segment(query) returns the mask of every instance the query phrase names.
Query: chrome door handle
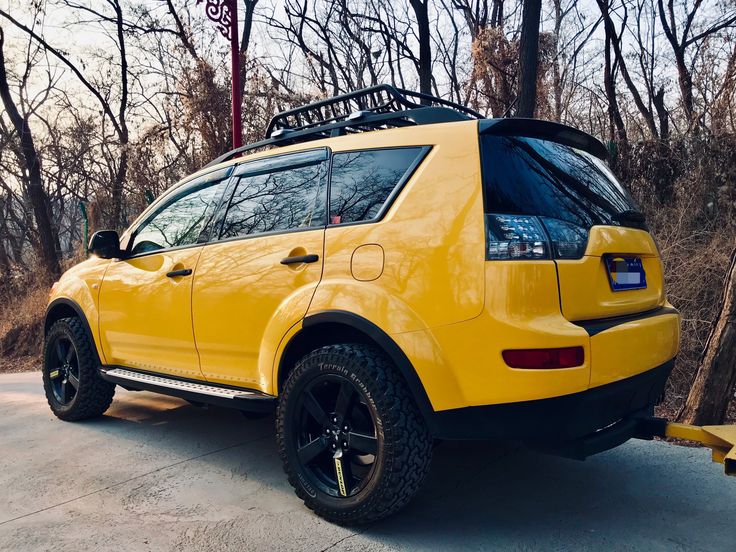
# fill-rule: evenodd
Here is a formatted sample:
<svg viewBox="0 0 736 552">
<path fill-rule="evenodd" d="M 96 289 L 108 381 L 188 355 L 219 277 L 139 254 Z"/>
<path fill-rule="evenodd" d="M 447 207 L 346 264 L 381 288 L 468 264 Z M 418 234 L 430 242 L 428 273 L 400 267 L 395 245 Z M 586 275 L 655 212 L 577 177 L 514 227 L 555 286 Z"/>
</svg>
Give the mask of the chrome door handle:
<svg viewBox="0 0 736 552">
<path fill-rule="evenodd" d="M 303 263 L 313 263 L 319 261 L 319 256 L 316 254 L 306 254 L 308 255 L 285 257 L 279 262 L 284 265 L 296 264 Z"/>
<path fill-rule="evenodd" d="M 171 271 L 166 274 L 167 277 L 171 278 L 184 276 L 188 276 L 192 274 L 192 270 L 190 269 L 181 269 L 177 270 Z"/>
</svg>

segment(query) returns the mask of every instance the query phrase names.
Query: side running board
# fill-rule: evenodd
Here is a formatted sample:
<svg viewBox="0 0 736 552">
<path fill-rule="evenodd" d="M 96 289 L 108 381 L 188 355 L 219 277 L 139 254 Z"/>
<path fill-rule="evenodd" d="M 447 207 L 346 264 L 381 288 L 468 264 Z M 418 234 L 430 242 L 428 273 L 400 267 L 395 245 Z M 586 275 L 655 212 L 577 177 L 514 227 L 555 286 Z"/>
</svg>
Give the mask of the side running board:
<svg viewBox="0 0 736 552">
<path fill-rule="evenodd" d="M 275 408 L 276 398 L 258 391 L 245 389 L 237 389 L 205 383 L 177 379 L 170 377 L 140 372 L 123 368 L 104 368 L 100 369 L 101 378 L 120 385 L 125 388 L 136 390 L 146 390 L 182 398 L 194 402 L 198 402 L 228 407 L 251 412 L 269 412 Z"/>
</svg>

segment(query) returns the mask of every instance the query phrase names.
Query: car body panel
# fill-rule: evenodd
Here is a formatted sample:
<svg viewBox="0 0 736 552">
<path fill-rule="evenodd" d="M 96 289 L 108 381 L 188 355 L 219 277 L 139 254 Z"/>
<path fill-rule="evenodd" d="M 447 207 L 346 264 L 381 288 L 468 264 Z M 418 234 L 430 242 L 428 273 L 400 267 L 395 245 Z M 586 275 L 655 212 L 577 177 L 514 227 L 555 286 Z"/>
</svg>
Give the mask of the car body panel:
<svg viewBox="0 0 736 552">
<path fill-rule="evenodd" d="M 477 126 L 466 123 L 426 126 L 421 134 L 393 130 L 391 146 L 435 145 L 409 180 L 384 217 L 375 223 L 360 223 L 327 227 L 325 238 L 325 263 L 323 277 L 310 307 L 309 314 L 335 308 L 353 312 L 367 318 L 391 334 L 458 322 L 478 316 L 483 308 L 484 294 L 483 258 L 485 245 L 480 168 L 477 162 Z M 384 258 L 382 271 L 361 282 L 356 278 L 352 267 L 355 253 L 368 244 L 376 244 L 382 248 Z M 337 152 L 359 145 L 363 148 L 386 146 L 380 136 L 366 136 L 359 140 L 354 136 L 347 136 L 330 146 Z"/>
<path fill-rule="evenodd" d="M 99 291 L 106 271 L 111 261 L 93 256 L 67 270 L 51 289 L 49 300 L 49 307 L 53 306 L 54 302 L 61 299 L 69 301 L 78 306 L 80 311 L 86 316 L 88 326 L 91 332 L 98 355 L 101 361 L 105 362 L 106 358 L 101 343 L 98 323 L 98 315 Z M 47 312 L 47 317 L 52 314 L 50 308 Z"/>
<path fill-rule="evenodd" d="M 191 305 L 192 276 L 169 278 L 167 272 L 182 269 L 194 269 L 203 247 L 195 246 L 182 249 L 174 249 L 111 262 L 100 289 L 99 326 L 102 346 L 107 364 L 123 366 L 191 379 L 203 379 L 199 366 L 192 328 Z"/>
<path fill-rule="evenodd" d="M 590 337 L 591 345 L 592 366 L 590 388 L 604 385 L 637 375 L 674 358 L 679 348 L 680 315 L 675 311 L 657 316 L 643 318 L 617 325 Z"/>
<path fill-rule="evenodd" d="M 562 311 L 567 319 L 574 321 L 620 316 L 649 310 L 661 306 L 665 303 L 663 268 L 655 243 L 648 232 L 639 229 L 607 226 L 595 226 L 591 229 L 585 255 L 579 260 L 557 260 Z M 620 292 L 612 291 L 610 285 L 604 259 L 606 254 L 621 255 L 632 255 L 641 258 L 646 275 L 647 287 L 643 289 L 628 290 Z"/>
<path fill-rule="evenodd" d="M 322 268 L 324 228 L 303 231 L 257 236 L 209 244 L 204 249 L 195 273 L 192 300 L 195 333 L 202 372 L 209 381 L 258 389 L 268 393 L 272 392 L 271 365 L 261 369 L 261 357 L 272 360 L 276 345 L 289 328 L 304 317 L 321 276 Z M 284 257 L 317 253 L 318 262 L 292 265 L 279 264 Z"/>
<path fill-rule="evenodd" d="M 432 385 L 435 380 L 420 373 L 420 377 L 430 383 L 427 392 L 436 410 L 441 410 L 471 406 L 533 400 L 573 393 L 587 389 L 590 375 L 588 333 L 564 318 L 560 312 L 554 265 L 552 261 L 485 262 L 486 292 L 485 307 L 481 315 L 469 321 L 430 329 L 445 359 L 445 369 L 454 375 L 460 394 L 453 398 L 440 384 Z M 527 348 L 564 347 L 581 346 L 585 349 L 585 363 L 580 367 L 550 370 L 515 369 L 508 367 L 501 356 L 504 349 Z M 508 293 L 508 289 L 518 289 L 519 293 Z"/>
</svg>

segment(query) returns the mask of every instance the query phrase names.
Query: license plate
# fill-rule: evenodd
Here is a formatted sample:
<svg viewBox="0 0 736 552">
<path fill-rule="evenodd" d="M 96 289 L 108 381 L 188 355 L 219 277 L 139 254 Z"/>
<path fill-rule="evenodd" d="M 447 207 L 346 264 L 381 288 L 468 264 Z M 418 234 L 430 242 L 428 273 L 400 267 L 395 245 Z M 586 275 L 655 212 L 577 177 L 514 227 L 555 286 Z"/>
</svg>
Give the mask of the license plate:
<svg viewBox="0 0 736 552">
<path fill-rule="evenodd" d="M 627 256 L 610 255 L 605 257 L 605 261 L 611 287 L 614 292 L 621 291 L 639 289 L 643 289 L 647 287 L 646 280 L 646 275 L 641 258 L 637 257 Z"/>
</svg>

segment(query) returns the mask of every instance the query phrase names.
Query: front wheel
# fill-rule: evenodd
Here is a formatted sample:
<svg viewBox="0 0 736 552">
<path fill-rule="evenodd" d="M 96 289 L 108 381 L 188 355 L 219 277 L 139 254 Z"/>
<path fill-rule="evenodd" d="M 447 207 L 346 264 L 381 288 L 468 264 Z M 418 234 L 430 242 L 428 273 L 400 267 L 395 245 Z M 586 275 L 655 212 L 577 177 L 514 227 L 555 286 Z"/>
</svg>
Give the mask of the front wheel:
<svg viewBox="0 0 736 552">
<path fill-rule="evenodd" d="M 289 375 L 280 400 L 277 415 L 277 435 L 280 453 L 290 482 L 307 506 L 329 521 L 347 525 L 371 522 L 392 514 L 409 502 L 428 473 L 432 450 L 431 436 L 403 380 L 387 357 L 376 348 L 363 344 L 346 344 L 322 347 L 305 356 Z"/>
<path fill-rule="evenodd" d="M 48 403 L 55 416 L 66 421 L 76 421 L 101 415 L 111 404 L 115 390 L 115 385 L 102 379 L 98 371 L 98 364 L 94 350 L 95 345 L 88 336 L 81 321 L 76 318 L 64 318 L 54 323 L 47 334 L 44 349 L 43 384 Z"/>
</svg>

